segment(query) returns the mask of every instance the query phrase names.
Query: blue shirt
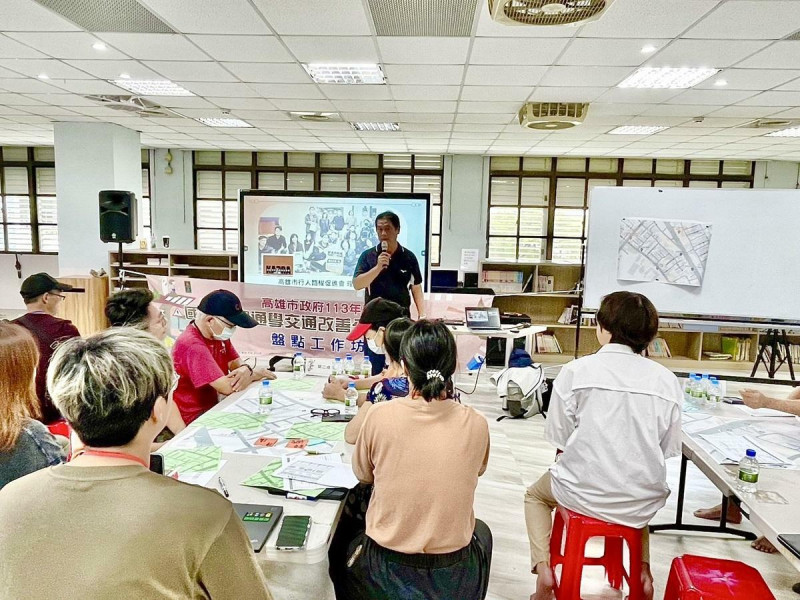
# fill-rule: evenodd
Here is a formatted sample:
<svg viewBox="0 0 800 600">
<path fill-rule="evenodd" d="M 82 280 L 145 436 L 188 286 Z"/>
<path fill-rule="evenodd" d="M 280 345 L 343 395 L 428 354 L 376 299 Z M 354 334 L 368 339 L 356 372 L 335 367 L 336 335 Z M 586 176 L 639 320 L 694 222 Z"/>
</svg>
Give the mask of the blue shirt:
<svg viewBox="0 0 800 600">
<path fill-rule="evenodd" d="M 388 267 L 382 271 L 366 290 L 365 297 L 365 303 L 378 297 L 393 301 L 407 309 L 411 306 L 411 299 L 409 288 L 413 285 L 418 285 L 422 283 L 422 277 L 418 261 L 414 254 L 398 244 L 397 250 L 393 253 Z M 356 266 L 354 277 L 364 274 L 374 268 L 378 262 L 378 258 L 382 251 L 380 245 L 366 249 L 361 255 Z"/>
<path fill-rule="evenodd" d="M 409 393 L 409 383 L 407 377 L 399 377 L 395 378 L 386 378 L 373 384 L 367 395 L 367 402 L 376 403 L 390 400 L 397 397 L 406 397 Z"/>
</svg>

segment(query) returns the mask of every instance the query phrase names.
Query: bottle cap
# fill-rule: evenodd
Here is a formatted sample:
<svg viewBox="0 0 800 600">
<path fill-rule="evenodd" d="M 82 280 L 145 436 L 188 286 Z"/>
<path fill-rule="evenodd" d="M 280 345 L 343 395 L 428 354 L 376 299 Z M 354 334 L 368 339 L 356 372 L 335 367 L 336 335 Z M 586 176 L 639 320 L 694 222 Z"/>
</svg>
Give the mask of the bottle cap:
<svg viewBox="0 0 800 600">
<path fill-rule="evenodd" d="M 690 373 L 689 376 L 689 378 L 694 378 L 696 375 L 696 373 Z"/>
<path fill-rule="evenodd" d="M 747 449 L 746 452 L 746 456 L 752 458 L 754 458 L 756 455 L 756 451 L 753 449 Z"/>
<path fill-rule="evenodd" d="M 354 382 L 350 382 L 348 385 L 348 388 L 353 388 L 353 389 L 355 388 L 355 384 Z"/>
<path fill-rule="evenodd" d="M 346 354 L 346 358 L 351 359 L 352 357 L 352 355 L 350 354 Z"/>
<path fill-rule="evenodd" d="M 707 374 L 702 374 L 702 379 L 708 379 L 709 377 L 709 375 Z"/>
<path fill-rule="evenodd" d="M 267 387 L 269 386 L 270 382 L 267 380 L 263 380 L 262 382 L 262 386 Z"/>
</svg>

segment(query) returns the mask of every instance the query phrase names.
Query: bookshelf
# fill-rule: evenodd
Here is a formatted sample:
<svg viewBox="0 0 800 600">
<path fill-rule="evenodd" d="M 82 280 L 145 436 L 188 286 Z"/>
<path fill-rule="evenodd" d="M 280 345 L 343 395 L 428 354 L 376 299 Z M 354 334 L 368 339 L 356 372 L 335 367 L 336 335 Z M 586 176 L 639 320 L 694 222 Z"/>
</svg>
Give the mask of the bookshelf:
<svg viewBox="0 0 800 600">
<path fill-rule="evenodd" d="M 567 362 L 573 358 L 575 351 L 575 336 L 576 324 L 566 324 L 557 322 L 564 309 L 577 304 L 578 295 L 565 291 L 574 289 L 580 276 L 580 265 L 547 262 L 526 264 L 488 261 L 482 261 L 481 266 L 481 286 L 493 288 L 491 281 L 484 281 L 483 271 L 518 271 L 523 273 L 525 282 L 529 276 L 547 275 L 553 277 L 555 293 L 536 292 L 509 294 L 496 291 L 493 305 L 505 312 L 516 312 L 529 315 L 533 324 L 547 326 L 546 334 L 554 334 L 562 350 L 562 354 L 552 353 L 534 353 L 534 360 L 547 364 L 558 364 Z M 658 334 L 669 346 L 671 358 L 653 358 L 671 369 L 678 370 L 745 372 L 749 374 L 758 352 L 760 337 L 767 330 L 754 327 L 719 327 L 712 331 L 705 327 L 682 321 L 663 320 Z M 723 353 L 722 338 L 734 337 L 749 345 L 741 356 L 726 360 L 712 360 L 703 353 Z M 581 330 L 579 356 L 593 353 L 599 349 L 593 325 L 583 324 Z M 800 331 L 787 331 L 789 342 L 794 348 L 794 356 L 800 357 Z"/>
<path fill-rule="evenodd" d="M 231 252 L 215 252 L 192 250 L 138 250 L 134 251 L 123 251 L 123 268 L 132 271 L 146 275 L 188 277 L 226 281 L 238 281 L 238 254 Z M 119 266 L 118 251 L 109 252 L 109 286 L 111 293 L 119 288 Z M 125 279 L 126 287 L 147 287 L 146 278 L 139 275 L 127 275 Z"/>
</svg>

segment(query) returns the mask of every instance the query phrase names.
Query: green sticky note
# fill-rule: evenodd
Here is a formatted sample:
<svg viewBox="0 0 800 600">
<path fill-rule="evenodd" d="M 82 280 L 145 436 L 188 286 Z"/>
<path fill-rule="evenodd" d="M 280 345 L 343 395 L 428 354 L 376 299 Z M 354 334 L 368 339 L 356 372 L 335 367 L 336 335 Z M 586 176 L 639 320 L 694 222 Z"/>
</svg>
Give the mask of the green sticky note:
<svg viewBox="0 0 800 600">
<path fill-rule="evenodd" d="M 284 489 L 283 478 L 274 476 L 275 471 L 279 469 L 282 464 L 280 460 L 276 460 L 267 464 L 268 465 L 242 482 L 242 485 L 261 488 L 266 487 L 280 489 Z M 325 488 L 313 488 L 302 490 L 293 490 L 296 494 L 317 498 Z"/>
<path fill-rule="evenodd" d="M 210 447 L 202 447 L 190 449 L 182 449 L 168 450 L 164 452 L 165 472 L 177 471 L 179 473 L 203 472 L 214 471 L 219 469 L 221 457 L 221 448 L 212 446 Z"/>
<path fill-rule="evenodd" d="M 202 425 L 210 429 L 237 429 L 241 430 L 256 429 L 262 426 L 270 416 L 253 414 L 213 411 L 204 414 L 197 418 L 191 425 Z"/>
<path fill-rule="evenodd" d="M 314 438 L 329 441 L 343 441 L 346 423 L 324 422 L 308 422 L 306 423 L 298 423 L 294 424 L 286 435 L 288 439 L 297 438 Z"/>
</svg>

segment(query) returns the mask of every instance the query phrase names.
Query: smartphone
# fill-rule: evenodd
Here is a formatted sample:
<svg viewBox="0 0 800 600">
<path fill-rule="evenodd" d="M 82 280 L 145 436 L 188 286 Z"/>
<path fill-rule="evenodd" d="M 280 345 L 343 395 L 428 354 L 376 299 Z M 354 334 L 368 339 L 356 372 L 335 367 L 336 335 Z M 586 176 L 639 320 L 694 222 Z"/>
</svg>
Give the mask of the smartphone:
<svg viewBox="0 0 800 600">
<path fill-rule="evenodd" d="M 162 454 L 150 454 L 150 471 L 162 475 L 164 474 L 164 463 Z"/>
<path fill-rule="evenodd" d="M 310 528 L 311 520 L 311 516 L 302 516 L 291 515 L 284 516 L 276 543 L 277 550 L 298 550 L 305 546 Z"/>
<path fill-rule="evenodd" d="M 743 405 L 744 401 L 740 398 L 736 397 L 727 396 L 723 398 L 723 402 L 734 405 Z"/>
<path fill-rule="evenodd" d="M 323 416 L 321 420 L 323 422 L 329 422 L 340 423 L 344 422 L 346 423 L 352 420 L 355 415 L 345 414 L 341 414 L 333 415 Z"/>
</svg>

